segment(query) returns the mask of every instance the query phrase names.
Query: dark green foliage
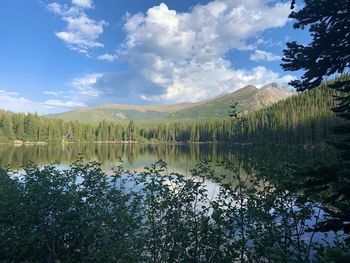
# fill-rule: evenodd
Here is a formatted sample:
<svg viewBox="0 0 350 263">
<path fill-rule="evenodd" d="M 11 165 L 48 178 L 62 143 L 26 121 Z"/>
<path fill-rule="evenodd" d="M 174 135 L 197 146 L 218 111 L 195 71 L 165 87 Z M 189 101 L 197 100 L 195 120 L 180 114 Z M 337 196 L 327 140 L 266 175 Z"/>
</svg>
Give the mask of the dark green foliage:
<svg viewBox="0 0 350 263">
<path fill-rule="evenodd" d="M 189 177 L 174 173 L 168 173 L 166 164 L 161 160 L 140 173 L 126 171 L 119 165 L 111 176 L 107 176 L 101 169 L 101 165 L 95 162 L 85 163 L 80 160 L 72 164 L 70 169 L 63 171 L 51 166 L 47 166 L 41 169 L 33 165 L 26 167 L 24 175 L 16 176 L 5 171 L 0 171 L 0 261 L 5 262 L 283 262 L 322 262 L 334 258 L 335 251 L 345 260 L 349 258 L 341 237 L 334 246 L 315 242 L 312 237 L 306 242 L 307 219 L 317 220 L 321 204 L 309 201 L 301 202 L 298 193 L 279 186 L 277 181 L 269 181 L 263 176 L 242 175 L 239 168 L 225 160 L 220 166 L 231 173 L 232 182 L 228 183 L 223 181 L 223 177 L 212 169 L 208 162 L 201 162 Z M 215 192 L 209 191 L 206 185 L 215 182 Z M 317 257 L 311 256 L 317 252 Z"/>
<path fill-rule="evenodd" d="M 328 110 L 336 105 L 333 98 L 336 93 L 323 86 L 315 90 L 301 94 L 296 95 L 281 102 L 279 102 L 271 106 L 249 114 L 243 117 L 244 122 L 241 133 L 248 138 L 252 138 L 260 142 L 269 141 L 274 143 L 278 142 L 293 143 L 320 143 L 329 140 L 332 128 L 335 124 L 341 122 Z"/>
<path fill-rule="evenodd" d="M 124 125 L 120 125 L 115 123 L 103 121 L 96 126 L 81 123 L 74 121 L 66 122 L 59 119 L 50 119 L 38 116 L 30 113 L 28 114 L 14 113 L 2 110 L 0 110 L 0 142 L 10 142 L 17 139 L 17 140 L 33 142 L 79 142 L 112 141 L 119 142 L 125 140 L 135 140 L 135 129 L 133 124 L 132 128 L 127 129 L 128 126 Z"/>
<path fill-rule="evenodd" d="M 349 197 L 350 183 L 350 113 L 350 79 L 349 75 L 350 63 L 350 0 L 305 0 L 304 6 L 299 10 L 290 14 L 290 18 L 295 19 L 294 28 L 299 29 L 309 29 L 312 39 L 308 45 L 300 44 L 295 41 L 286 44 L 288 48 L 284 50 L 284 54 L 282 67 L 286 70 L 296 71 L 301 69 L 303 73 L 301 80 L 295 80 L 290 83 L 300 91 L 314 89 L 329 77 L 334 79 L 326 84 L 330 88 L 337 91 L 336 98 L 339 103 L 331 109 L 343 120 L 342 125 L 335 128 L 335 146 L 341 153 L 341 157 L 334 163 L 322 164 L 302 173 L 309 178 L 308 184 L 309 188 L 308 195 L 320 198 L 331 204 L 327 212 L 332 215 L 330 220 L 324 222 L 324 229 L 341 229 L 347 232 L 350 209 Z"/>
<path fill-rule="evenodd" d="M 303 29 L 307 28 L 311 34 L 312 40 L 308 45 L 300 44 L 294 41 L 287 43 L 287 49 L 284 50 L 284 56 L 282 59 L 285 63 L 281 66 L 286 70 L 305 70 L 301 80 L 292 81 L 291 84 L 300 91 L 307 90 L 317 87 L 324 81 L 326 77 L 341 73 L 346 73 L 350 66 L 350 58 L 349 54 L 350 40 L 349 30 L 350 26 L 350 4 L 349 0 L 305 0 L 305 4 L 302 9 L 291 13 L 289 17 L 296 20 L 294 24 L 294 29 Z M 337 83 L 341 89 L 348 82 L 347 91 L 350 91 L 349 86 L 349 81 L 339 80 Z"/>
<path fill-rule="evenodd" d="M 11 179 L 8 175 L 2 174 L 0 178 L 1 182 L 0 193 L 1 197 L 0 242 L 1 246 L 0 261 L 21 262 L 53 262 L 58 259 L 64 262 L 94 262 L 98 261 L 109 262 L 127 262 L 136 260 L 130 260 L 130 251 L 124 248 L 129 244 L 124 243 L 124 237 L 129 235 L 132 228 L 132 222 L 128 216 L 128 209 L 132 209 L 132 202 L 125 208 L 127 195 L 120 194 L 121 188 L 108 186 L 108 178 L 101 171 L 99 164 L 95 163 L 84 164 L 80 161 L 73 164 L 70 170 L 60 171 L 51 166 L 47 166 L 42 170 L 34 166 L 30 166 L 25 169 L 26 173 L 20 180 Z M 132 250 L 132 245 L 126 248 Z M 117 252 L 118 258 L 114 258 Z"/>
</svg>

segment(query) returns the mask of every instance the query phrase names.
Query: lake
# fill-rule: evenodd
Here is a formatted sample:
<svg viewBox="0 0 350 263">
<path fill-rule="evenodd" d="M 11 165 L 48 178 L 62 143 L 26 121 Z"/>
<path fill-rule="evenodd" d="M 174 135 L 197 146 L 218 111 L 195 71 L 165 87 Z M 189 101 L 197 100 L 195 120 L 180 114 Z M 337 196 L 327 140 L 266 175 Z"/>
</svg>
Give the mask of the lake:
<svg viewBox="0 0 350 263">
<path fill-rule="evenodd" d="M 304 163 L 315 158 L 315 156 L 325 158 L 331 158 L 332 152 L 326 147 L 274 145 L 262 145 L 258 146 L 246 145 L 233 145 L 229 146 L 220 144 L 106 144 L 82 143 L 60 144 L 56 144 L 12 146 L 14 145 L 0 145 L 0 166 L 5 167 L 9 166 L 13 170 L 19 170 L 26 164 L 31 161 L 41 166 L 56 162 L 60 163 L 64 167 L 68 167 L 70 164 L 78 159 L 80 154 L 83 154 L 85 160 L 90 161 L 94 160 L 103 163 L 102 167 L 104 171 L 109 171 L 116 165 L 119 156 L 124 162 L 124 168 L 139 171 L 160 159 L 162 159 L 167 162 L 169 171 L 185 174 L 189 173 L 194 166 L 202 160 L 210 160 L 214 162 L 222 161 L 227 159 L 247 170 L 275 169 L 289 163 Z"/>
<path fill-rule="evenodd" d="M 324 217 L 324 211 L 319 203 L 295 203 L 302 191 L 303 185 L 291 174 L 286 173 L 286 167 L 296 166 L 317 160 L 332 158 L 333 152 L 329 147 L 275 145 L 246 145 L 198 144 L 96 144 L 73 143 L 69 144 L 23 145 L 22 146 L 0 145 L 0 166 L 5 167 L 9 165 L 14 171 L 23 169 L 24 165 L 30 161 L 40 166 L 56 162 L 60 163 L 59 169 L 65 169 L 83 153 L 85 161 L 97 161 L 102 163 L 102 170 L 108 173 L 116 166 L 120 157 L 124 162 L 125 169 L 136 171 L 142 171 L 145 166 L 149 166 L 157 160 L 162 159 L 168 163 L 168 171 L 189 175 L 192 169 L 202 160 L 213 160 L 213 165 L 226 159 L 230 160 L 234 167 L 240 167 L 239 182 L 244 182 L 243 191 L 233 172 L 225 174 L 223 167 L 215 167 L 226 176 L 225 182 L 229 181 L 231 187 L 236 189 L 236 193 L 227 197 L 223 196 L 219 198 L 222 188 L 213 180 L 208 179 L 204 182 L 208 198 L 212 201 L 216 198 L 223 201 L 231 200 L 233 209 L 231 213 L 237 213 L 235 217 L 237 225 L 243 214 L 239 211 L 244 211 L 245 220 L 256 220 L 251 224 L 247 224 L 244 231 L 257 231 L 249 229 L 264 223 L 268 222 L 270 228 L 273 224 L 273 233 L 278 236 L 279 230 L 283 227 L 289 231 L 291 236 L 291 243 L 286 244 L 286 249 L 292 250 L 301 246 L 296 241 L 302 240 L 306 246 L 303 252 L 305 257 L 309 257 L 308 253 L 314 254 L 313 242 L 318 242 L 322 244 L 333 244 L 336 235 L 332 232 L 328 232 L 327 236 L 319 232 L 306 232 L 305 228 L 314 226 L 318 219 Z M 131 189 L 137 194 L 145 189 L 136 184 L 133 175 L 124 189 Z M 44 185 L 40 185 L 38 192 L 28 200 L 44 195 L 46 200 Z M 202 199 L 198 213 L 209 204 L 208 199 Z M 252 246 L 254 238 L 259 238 L 259 234 L 247 242 L 247 247 Z M 214 210 L 214 206 L 207 211 L 209 218 Z M 232 235 L 239 237 L 240 233 L 237 229 Z M 259 213 L 265 213 L 268 217 L 258 217 Z M 264 184 L 266 178 L 273 188 Z M 300 217 L 296 222 L 292 221 L 296 215 Z M 232 215 L 228 213 L 224 218 L 228 218 Z M 250 192 L 253 186 L 256 192 Z M 162 214 L 167 210 L 160 209 Z M 280 236 L 283 241 L 284 232 Z M 295 193 L 289 192 L 289 187 Z M 99 187 L 93 183 L 92 187 Z M 146 191 L 139 194 L 146 195 Z M 135 211 L 141 211 L 140 207 Z M 188 193 L 192 193 L 191 189 Z"/>
</svg>

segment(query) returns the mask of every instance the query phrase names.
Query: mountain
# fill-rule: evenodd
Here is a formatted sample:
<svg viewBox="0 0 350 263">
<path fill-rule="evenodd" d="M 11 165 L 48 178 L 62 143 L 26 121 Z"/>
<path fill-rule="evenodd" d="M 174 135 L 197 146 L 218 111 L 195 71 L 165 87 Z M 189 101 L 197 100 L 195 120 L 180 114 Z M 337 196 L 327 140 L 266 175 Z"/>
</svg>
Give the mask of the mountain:
<svg viewBox="0 0 350 263">
<path fill-rule="evenodd" d="M 85 108 L 57 114 L 48 115 L 48 117 L 69 120 L 85 122 L 98 122 L 102 120 L 114 121 L 117 120 L 147 120 L 174 119 L 190 119 L 213 118 L 227 117 L 230 106 L 237 102 L 237 110 L 240 112 L 247 112 L 256 110 L 270 105 L 276 102 L 286 98 L 293 94 L 273 82 L 259 89 L 251 84 L 232 93 L 219 96 L 205 101 L 194 103 L 185 103 L 169 105 L 153 105 L 145 106 L 118 104 L 107 104 L 89 108 Z"/>
<path fill-rule="evenodd" d="M 16 146 L 26 141 L 40 143 L 45 142 L 60 142 L 64 141 L 75 142 L 124 142 L 128 141 L 177 142 L 270 142 L 274 143 L 283 142 L 298 144 L 317 143 L 329 140 L 332 127 L 339 124 L 343 124 L 344 120 L 337 118 L 330 108 L 337 106 L 337 101 L 334 101 L 334 96 L 339 94 L 335 90 L 323 86 L 319 88 L 292 96 L 283 101 L 277 102 L 272 105 L 243 115 L 243 127 L 233 119 L 228 117 L 212 119 L 159 119 L 155 121 L 116 122 L 102 122 L 91 125 L 78 122 L 65 122 L 55 118 L 50 119 L 34 114 L 13 113 L 5 110 L 0 110 L 0 143 L 15 141 Z M 239 94 L 254 92 L 254 86 L 240 91 Z M 122 108 L 126 111 L 130 106 L 113 106 L 103 108 Z M 156 108 L 138 108 L 138 110 L 158 110 L 160 106 Z M 176 112 L 178 108 L 174 107 L 167 110 Z M 188 107 L 183 104 L 177 107 Z M 215 99 L 223 99 L 226 95 Z M 164 124 L 165 120 L 171 120 Z"/>
<path fill-rule="evenodd" d="M 292 95 L 292 93 L 277 85 L 278 84 L 271 83 L 259 89 L 252 85 L 249 85 L 232 93 L 224 95 L 186 109 L 180 110 L 172 114 L 171 117 L 176 118 L 212 118 L 227 117 L 230 106 L 237 102 L 237 107 L 238 112 L 248 112 L 260 109 L 270 105 L 288 97 Z"/>
<path fill-rule="evenodd" d="M 83 108 L 76 110 L 55 114 L 47 115 L 47 117 L 58 118 L 69 121 L 94 122 L 98 122 L 102 120 L 114 121 L 117 120 L 152 120 L 163 119 L 167 117 L 172 113 L 193 106 L 193 103 L 180 103 L 182 104 L 166 105 L 155 105 L 143 106 L 137 105 L 115 104 L 108 104 L 100 105 L 90 108 Z"/>
</svg>

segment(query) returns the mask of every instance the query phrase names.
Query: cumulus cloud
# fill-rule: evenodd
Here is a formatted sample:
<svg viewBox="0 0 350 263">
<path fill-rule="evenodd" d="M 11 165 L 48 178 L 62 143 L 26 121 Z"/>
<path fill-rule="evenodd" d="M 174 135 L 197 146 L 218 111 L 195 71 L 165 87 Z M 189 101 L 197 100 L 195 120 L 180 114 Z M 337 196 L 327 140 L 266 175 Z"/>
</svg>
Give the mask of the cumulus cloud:
<svg viewBox="0 0 350 263">
<path fill-rule="evenodd" d="M 257 61 L 263 60 L 264 61 L 277 61 L 281 60 L 281 57 L 270 52 L 268 52 L 261 50 L 255 50 L 255 52 L 250 56 L 250 60 Z"/>
<path fill-rule="evenodd" d="M 129 66 L 128 72 L 104 74 L 96 83 L 94 87 L 117 97 L 124 96 L 124 90 L 134 98 L 145 100 L 166 100 L 167 102 L 196 101 L 217 95 L 226 92 L 231 92 L 248 84 L 262 85 L 274 81 L 284 82 L 292 76 L 280 76 L 276 73 L 263 67 L 257 67 L 249 71 L 245 70 L 235 69 L 226 57 L 227 53 L 232 50 L 254 50 L 256 46 L 248 44 L 250 39 L 257 36 L 266 29 L 281 27 L 286 24 L 290 12 L 289 3 L 284 3 L 277 1 L 272 2 L 267 0 L 216 0 L 204 5 L 197 5 L 188 12 L 178 12 L 171 10 L 163 3 L 148 9 L 146 13 L 127 14 L 124 27 L 126 33 L 126 37 L 120 57 L 126 60 Z M 103 55 L 99 59 L 110 61 L 114 59 L 113 55 Z"/>
<path fill-rule="evenodd" d="M 221 0 L 217 0 L 205 5 L 196 5 L 190 13 L 178 13 L 174 10 L 169 10 L 167 6 L 163 3 L 149 9 L 146 14 L 137 14 L 132 16 L 128 15 L 125 27 L 128 34 L 126 45 L 129 49 L 152 52 L 163 54 L 169 54 L 170 49 L 173 56 L 190 57 L 197 55 L 221 55 L 233 48 L 238 49 L 250 49 L 245 40 L 266 29 L 284 26 L 290 11 L 288 3 L 278 3 L 274 5 L 267 5 L 268 1 L 264 0 L 239 0 L 235 1 Z"/>
<path fill-rule="evenodd" d="M 165 94 L 152 96 L 143 95 L 143 99 L 150 101 L 160 101 L 183 102 L 189 101 L 194 102 L 200 101 L 214 96 L 219 94 L 223 94 L 243 87 L 250 84 L 257 86 L 259 88 L 272 81 L 283 84 L 285 84 L 296 78 L 291 75 L 280 76 L 276 73 L 262 66 L 256 67 L 250 70 L 235 70 L 222 68 L 221 70 L 212 71 L 210 68 L 204 69 L 198 69 L 198 65 L 194 65 L 193 68 L 192 74 L 187 76 L 183 75 L 183 79 L 179 79 L 174 83 L 179 83 L 168 87 Z"/>
<path fill-rule="evenodd" d="M 72 93 L 76 93 L 80 96 L 83 95 L 91 97 L 97 97 L 101 95 L 101 92 L 93 87 L 96 83 L 102 76 L 102 74 L 98 73 L 91 73 L 93 74 L 88 74 L 82 77 L 76 78 L 71 82 L 71 84 L 76 90 Z"/>
<path fill-rule="evenodd" d="M 104 26 L 108 25 L 104 20 L 98 21 L 89 18 L 85 11 L 85 9 L 93 8 L 93 2 L 90 0 L 73 0 L 71 6 L 62 5 L 56 2 L 50 3 L 47 8 L 52 12 L 60 16 L 63 21 L 67 23 L 65 30 L 54 33 L 60 39 L 70 48 L 78 52 L 88 54 L 88 50 L 91 48 L 96 48 L 103 47 L 103 44 L 98 41 L 99 36 L 104 32 Z"/>
</svg>

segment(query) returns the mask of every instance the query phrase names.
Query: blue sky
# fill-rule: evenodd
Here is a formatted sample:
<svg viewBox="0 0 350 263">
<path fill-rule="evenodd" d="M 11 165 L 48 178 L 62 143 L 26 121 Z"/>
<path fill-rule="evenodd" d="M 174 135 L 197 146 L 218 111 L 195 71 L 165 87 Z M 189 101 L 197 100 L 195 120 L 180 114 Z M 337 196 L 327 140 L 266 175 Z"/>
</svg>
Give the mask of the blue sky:
<svg viewBox="0 0 350 263">
<path fill-rule="evenodd" d="M 308 40 L 307 32 L 297 31 L 292 28 L 292 21 L 287 20 L 290 9 L 290 1 L 248 0 L 217 0 L 209 1 L 171 0 L 167 1 L 113 0 L 2 0 L 0 12 L 0 31 L 2 38 L 0 42 L 0 108 L 21 112 L 36 112 L 43 114 L 72 110 L 76 108 L 108 103 L 143 104 L 166 104 L 191 101 L 198 101 L 236 90 L 250 84 L 260 86 L 274 81 L 284 85 L 299 75 L 294 72 L 283 72 L 280 66 L 280 60 L 286 41 L 293 40 L 304 42 Z"/>
</svg>

